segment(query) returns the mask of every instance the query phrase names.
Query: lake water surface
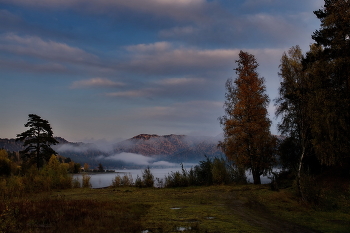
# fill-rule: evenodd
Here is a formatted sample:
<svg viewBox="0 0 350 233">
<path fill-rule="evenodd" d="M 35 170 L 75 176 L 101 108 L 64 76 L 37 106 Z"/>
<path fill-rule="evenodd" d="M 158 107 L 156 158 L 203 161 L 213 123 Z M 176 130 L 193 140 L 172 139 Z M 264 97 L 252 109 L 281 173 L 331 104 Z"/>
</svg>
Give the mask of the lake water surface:
<svg viewBox="0 0 350 233">
<path fill-rule="evenodd" d="M 134 183 L 137 177 L 137 176 L 142 177 L 142 173 L 145 169 L 124 169 L 122 170 L 115 170 L 115 173 L 111 172 L 105 173 L 97 173 L 89 174 L 90 178 L 90 182 L 92 186 L 92 188 L 100 188 L 107 187 L 111 185 L 112 185 L 112 181 L 117 175 L 122 176 L 131 174 L 130 175 L 132 176 Z M 179 165 L 179 167 L 163 168 L 158 168 L 150 169 L 152 173 L 156 180 L 156 178 L 165 180 L 165 176 L 166 176 L 172 172 L 180 171 L 181 173 L 182 169 Z M 272 181 L 271 180 L 264 176 L 261 177 L 261 182 L 264 184 L 269 183 Z M 253 182 L 252 176 L 248 173 L 247 172 L 247 177 L 249 182 Z M 78 175 L 74 175 L 73 178 L 78 178 L 80 181 L 82 176 L 83 175 L 79 174 Z M 184 169 L 188 169 L 190 168 L 186 168 Z"/>
</svg>

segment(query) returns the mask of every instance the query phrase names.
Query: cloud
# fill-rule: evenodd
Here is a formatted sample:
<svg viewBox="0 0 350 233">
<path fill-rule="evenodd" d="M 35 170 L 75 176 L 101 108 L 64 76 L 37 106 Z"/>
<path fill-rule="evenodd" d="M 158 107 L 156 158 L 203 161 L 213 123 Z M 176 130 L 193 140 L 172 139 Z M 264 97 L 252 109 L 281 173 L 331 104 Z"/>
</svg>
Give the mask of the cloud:
<svg viewBox="0 0 350 233">
<path fill-rule="evenodd" d="M 61 144 L 54 146 L 54 149 L 58 151 L 59 152 L 67 152 L 67 151 L 79 153 L 83 153 L 88 151 L 92 148 L 87 145 L 79 145 L 65 144 L 59 145 Z"/>
<path fill-rule="evenodd" d="M 151 162 L 154 161 L 154 158 L 149 157 L 138 154 L 130 153 L 123 152 L 123 153 L 118 154 L 106 157 L 99 157 L 99 159 L 102 159 L 114 161 L 120 161 L 129 164 L 141 165 L 145 166 L 150 165 Z"/>
<path fill-rule="evenodd" d="M 173 47 L 171 43 L 162 41 L 160 42 L 156 42 L 152 44 L 145 44 L 131 45 L 126 47 L 126 50 L 130 51 L 128 52 L 139 53 L 156 53 L 166 51 L 172 48 Z"/>
<path fill-rule="evenodd" d="M 126 85 L 123 83 L 119 82 L 115 82 L 109 79 L 105 78 L 97 78 L 99 77 L 85 80 L 76 81 L 72 83 L 71 87 L 72 89 L 81 88 L 86 88 L 103 87 L 120 87 Z"/>
<path fill-rule="evenodd" d="M 67 68 L 63 65 L 58 63 L 52 62 L 47 62 L 38 64 L 38 63 L 20 60 L 2 59 L 0 57 L 0 68 L 4 70 L 10 70 L 18 72 L 29 73 L 27 72 L 36 73 L 53 73 L 58 74 L 67 72 Z"/>
<path fill-rule="evenodd" d="M 152 81 L 148 82 L 146 87 L 128 90 L 129 91 L 122 91 L 116 92 L 106 93 L 106 96 L 112 97 L 135 98 L 141 98 L 139 97 L 147 98 L 160 97 L 164 98 L 169 98 L 178 97 L 184 95 L 189 96 L 198 94 L 198 91 L 202 92 L 207 90 L 206 86 L 209 84 L 205 78 L 185 77 L 181 78 L 169 78 Z"/>
<path fill-rule="evenodd" d="M 54 149 L 58 151 L 59 152 L 69 152 L 84 153 L 90 151 L 97 151 L 105 153 L 110 153 L 113 151 L 114 147 L 114 141 L 113 143 L 105 140 L 89 140 L 88 143 L 81 143 L 67 144 L 69 143 L 63 144 L 59 144 L 54 146 Z"/>
<path fill-rule="evenodd" d="M 149 89 L 141 89 L 137 90 L 123 91 L 118 92 L 106 93 L 106 96 L 111 97 L 123 97 L 130 98 L 145 97 L 149 97 L 153 96 L 154 92 L 155 89 L 151 88 L 147 88 Z"/>
<path fill-rule="evenodd" d="M 154 160 L 153 158 L 144 156 L 139 154 L 129 153 L 123 152 L 125 153 L 122 153 L 106 157 L 104 157 L 105 160 L 120 161 L 124 162 L 125 163 L 139 165 L 148 165 Z"/>
<path fill-rule="evenodd" d="M 154 43 L 154 44 L 130 46 L 132 49 L 128 49 L 131 53 L 128 60 L 119 64 L 118 68 L 129 71 L 136 71 L 141 73 L 166 74 L 176 74 L 187 73 L 193 71 L 203 70 L 203 74 L 206 70 L 221 69 L 232 63 L 238 55 L 239 50 L 235 49 L 208 49 L 202 50 L 202 49 L 182 47 L 180 46 L 176 47 L 174 44 L 164 43 Z"/>
<path fill-rule="evenodd" d="M 217 75 L 217 72 L 231 72 L 232 68 L 234 68 L 240 50 L 247 51 L 254 55 L 258 55 L 258 61 L 263 61 L 275 59 L 276 53 L 279 57 L 278 62 L 286 48 L 282 48 L 270 49 L 266 48 L 254 49 L 247 49 L 243 48 L 239 49 L 203 49 L 190 47 L 176 46 L 168 43 L 160 49 L 154 49 L 159 47 L 157 43 L 139 46 L 133 46 L 132 52 L 128 56 L 127 60 L 117 65 L 119 70 L 122 70 L 126 72 L 139 73 L 150 75 L 180 75 L 193 76 L 213 74 Z M 182 82 L 190 82 L 199 81 L 199 79 L 186 79 L 187 78 L 179 79 L 178 78 L 159 81 L 159 83 Z M 154 48 L 152 49 L 143 49 L 146 48 Z"/>
<path fill-rule="evenodd" d="M 169 79 L 164 79 L 156 81 L 155 83 L 164 86 L 172 86 L 170 87 L 181 85 L 194 85 L 206 82 L 204 78 L 167 78 Z"/>
<path fill-rule="evenodd" d="M 206 49 L 202 50 L 197 48 L 188 49 L 175 46 L 169 43 L 165 46 L 159 46 L 155 43 L 149 45 L 133 46 L 132 52 L 128 61 L 121 65 L 126 73 L 138 74 L 141 70 L 143 75 L 151 78 L 136 82 L 129 81 L 128 85 L 121 90 L 107 93 L 104 94 L 109 97 L 124 98 L 132 98 L 136 99 L 145 98 L 161 100 L 173 100 L 186 102 L 190 99 L 195 100 L 207 100 L 215 98 L 217 99 L 219 95 L 222 95 L 225 80 L 230 77 L 235 76 L 234 69 L 236 65 L 234 60 L 238 60 L 239 49 Z M 254 55 L 261 65 L 258 72 L 265 71 L 260 74 L 264 74 L 266 79 L 269 80 L 273 77 L 277 76 L 278 68 L 275 64 L 278 63 L 283 53 L 286 49 L 250 49 L 244 50 Z M 158 78 L 158 74 L 168 75 L 168 78 Z M 163 47 L 159 50 L 154 48 Z M 159 52 L 154 54 L 155 49 Z M 137 61 L 137 66 L 134 62 Z"/>
<path fill-rule="evenodd" d="M 159 161 L 155 162 L 151 165 L 156 166 L 169 167 L 173 167 L 178 166 L 178 164 L 169 162 L 167 161 Z"/>
<path fill-rule="evenodd" d="M 109 156 L 100 156 L 96 158 L 98 159 L 102 159 L 112 161 L 119 161 L 128 164 L 130 164 L 142 166 L 146 166 L 165 167 L 174 167 L 179 165 L 177 164 L 166 161 L 161 160 L 159 161 L 154 157 L 150 157 L 139 154 L 123 152 L 122 153 Z"/>
<path fill-rule="evenodd" d="M 179 103 L 175 103 L 171 105 L 165 106 L 157 106 L 146 108 L 141 109 L 142 114 L 141 115 L 147 118 L 158 119 L 165 119 L 172 120 L 175 118 L 182 118 L 201 119 L 200 121 L 207 118 L 205 117 L 212 115 L 207 113 L 211 112 L 214 109 L 222 108 L 223 104 L 222 102 L 210 101 L 188 101 L 190 102 Z"/>
<path fill-rule="evenodd" d="M 215 4 L 202 0 L 144 0 L 141 1 L 137 0 L 101 0 L 97 1 L 79 0 L 33 0 L 29 1 L 25 0 L 2 0 L 2 2 L 23 6 L 39 8 L 53 8 L 58 9 L 67 8 L 98 14 L 115 14 L 126 10 L 145 14 L 149 14 L 161 17 L 171 18 L 180 21 L 205 19 L 206 15 L 206 12 L 211 8 L 215 6 Z"/>
<path fill-rule="evenodd" d="M 54 61 L 58 62 L 77 63 L 95 63 L 98 61 L 98 57 L 92 54 L 86 52 L 82 49 L 70 46 L 64 43 L 61 43 L 49 40 L 49 41 L 44 40 L 39 37 L 35 36 L 19 36 L 13 33 L 9 33 L 0 35 L 0 50 L 7 53 L 30 57 L 40 59 Z"/>
</svg>

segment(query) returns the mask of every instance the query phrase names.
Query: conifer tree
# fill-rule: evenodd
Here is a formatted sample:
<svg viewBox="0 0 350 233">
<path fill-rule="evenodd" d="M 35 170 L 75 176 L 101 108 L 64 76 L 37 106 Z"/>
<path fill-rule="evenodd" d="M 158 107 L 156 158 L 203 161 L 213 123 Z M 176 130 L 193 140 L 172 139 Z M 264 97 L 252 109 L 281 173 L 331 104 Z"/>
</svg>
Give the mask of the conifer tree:
<svg viewBox="0 0 350 233">
<path fill-rule="evenodd" d="M 350 1 L 344 0 L 325 0 L 324 8 L 314 12 L 321 23 L 321 28 L 315 31 L 312 37 L 316 43 L 306 57 L 304 63 L 304 67 L 307 71 L 311 85 L 310 92 L 310 107 L 309 112 L 312 119 L 311 126 L 313 137 L 312 141 L 317 157 L 322 164 L 329 165 L 341 165 L 349 161 L 350 157 L 350 54 Z"/>
<path fill-rule="evenodd" d="M 39 116 L 34 114 L 29 114 L 28 121 L 24 126 L 30 128 L 26 131 L 17 135 L 17 141 L 23 141 L 25 149 L 21 153 L 23 157 L 27 159 L 31 162 L 36 163 L 38 169 L 42 167 L 45 161 L 48 162 L 52 154 L 58 154 L 50 146 L 59 143 L 53 136 L 53 132 L 51 127 L 48 121 L 43 119 Z"/>
<path fill-rule="evenodd" d="M 269 99 L 265 91 L 264 78 L 260 78 L 257 72 L 258 64 L 254 56 L 248 53 L 241 51 L 239 54 L 239 60 L 235 61 L 238 65 L 236 71 L 237 77 L 233 82 L 230 78 L 226 83 L 226 100 L 224 105 L 225 111 L 225 115 L 219 118 L 221 124 L 224 132 L 224 141 L 219 144 L 225 153 L 228 159 L 232 160 L 239 169 L 250 170 L 253 176 L 254 184 L 261 184 L 260 176 L 270 171 L 274 162 L 274 151 L 276 142 L 276 138 L 270 134 L 270 128 L 271 122 L 268 118 L 267 107 L 269 103 Z"/>
</svg>

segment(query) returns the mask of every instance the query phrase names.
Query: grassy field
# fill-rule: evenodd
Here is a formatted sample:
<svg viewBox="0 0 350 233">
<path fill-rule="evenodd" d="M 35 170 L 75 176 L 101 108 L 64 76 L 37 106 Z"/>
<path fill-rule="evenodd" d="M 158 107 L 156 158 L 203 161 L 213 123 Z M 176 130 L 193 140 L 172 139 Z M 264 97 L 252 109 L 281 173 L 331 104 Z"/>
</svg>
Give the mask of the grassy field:
<svg viewBox="0 0 350 233">
<path fill-rule="evenodd" d="M 275 232 L 350 232 L 349 196 L 345 196 L 341 206 L 329 210 L 316 209 L 297 201 L 291 190 L 287 189 L 276 192 L 270 191 L 268 186 L 264 185 L 256 186 L 250 185 L 242 186 L 223 186 L 172 188 L 162 188 L 164 189 L 127 187 L 100 189 L 71 189 L 37 194 L 19 198 L 4 199 L 0 204 L 0 232 L 145 232 Z"/>
</svg>

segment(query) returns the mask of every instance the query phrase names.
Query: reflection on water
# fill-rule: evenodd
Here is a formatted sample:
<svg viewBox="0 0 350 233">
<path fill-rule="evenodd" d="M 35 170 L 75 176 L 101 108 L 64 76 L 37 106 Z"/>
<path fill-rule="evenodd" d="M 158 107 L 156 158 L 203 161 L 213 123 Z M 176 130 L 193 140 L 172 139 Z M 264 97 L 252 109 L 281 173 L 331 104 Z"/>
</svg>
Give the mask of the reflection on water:
<svg viewBox="0 0 350 233">
<path fill-rule="evenodd" d="M 112 180 L 118 175 L 122 176 L 130 174 L 132 177 L 134 182 L 136 180 L 137 176 L 142 177 L 142 173 L 145 169 L 126 169 L 124 170 L 115 170 L 115 173 L 102 173 L 90 174 L 91 179 L 90 180 L 93 189 L 94 188 L 101 188 L 110 186 L 112 184 Z M 151 173 L 153 174 L 154 178 L 162 179 L 164 182 L 165 176 L 166 176 L 172 172 L 180 171 L 181 173 L 182 169 L 179 165 L 179 167 L 163 168 L 157 168 L 151 169 Z M 262 176 L 260 181 L 264 184 L 272 182 L 271 181 L 268 177 Z M 252 176 L 248 173 L 247 172 L 247 177 L 249 182 L 253 182 Z M 79 175 L 74 175 L 73 178 L 79 178 L 77 179 L 81 181 L 81 174 L 77 174 Z"/>
</svg>

